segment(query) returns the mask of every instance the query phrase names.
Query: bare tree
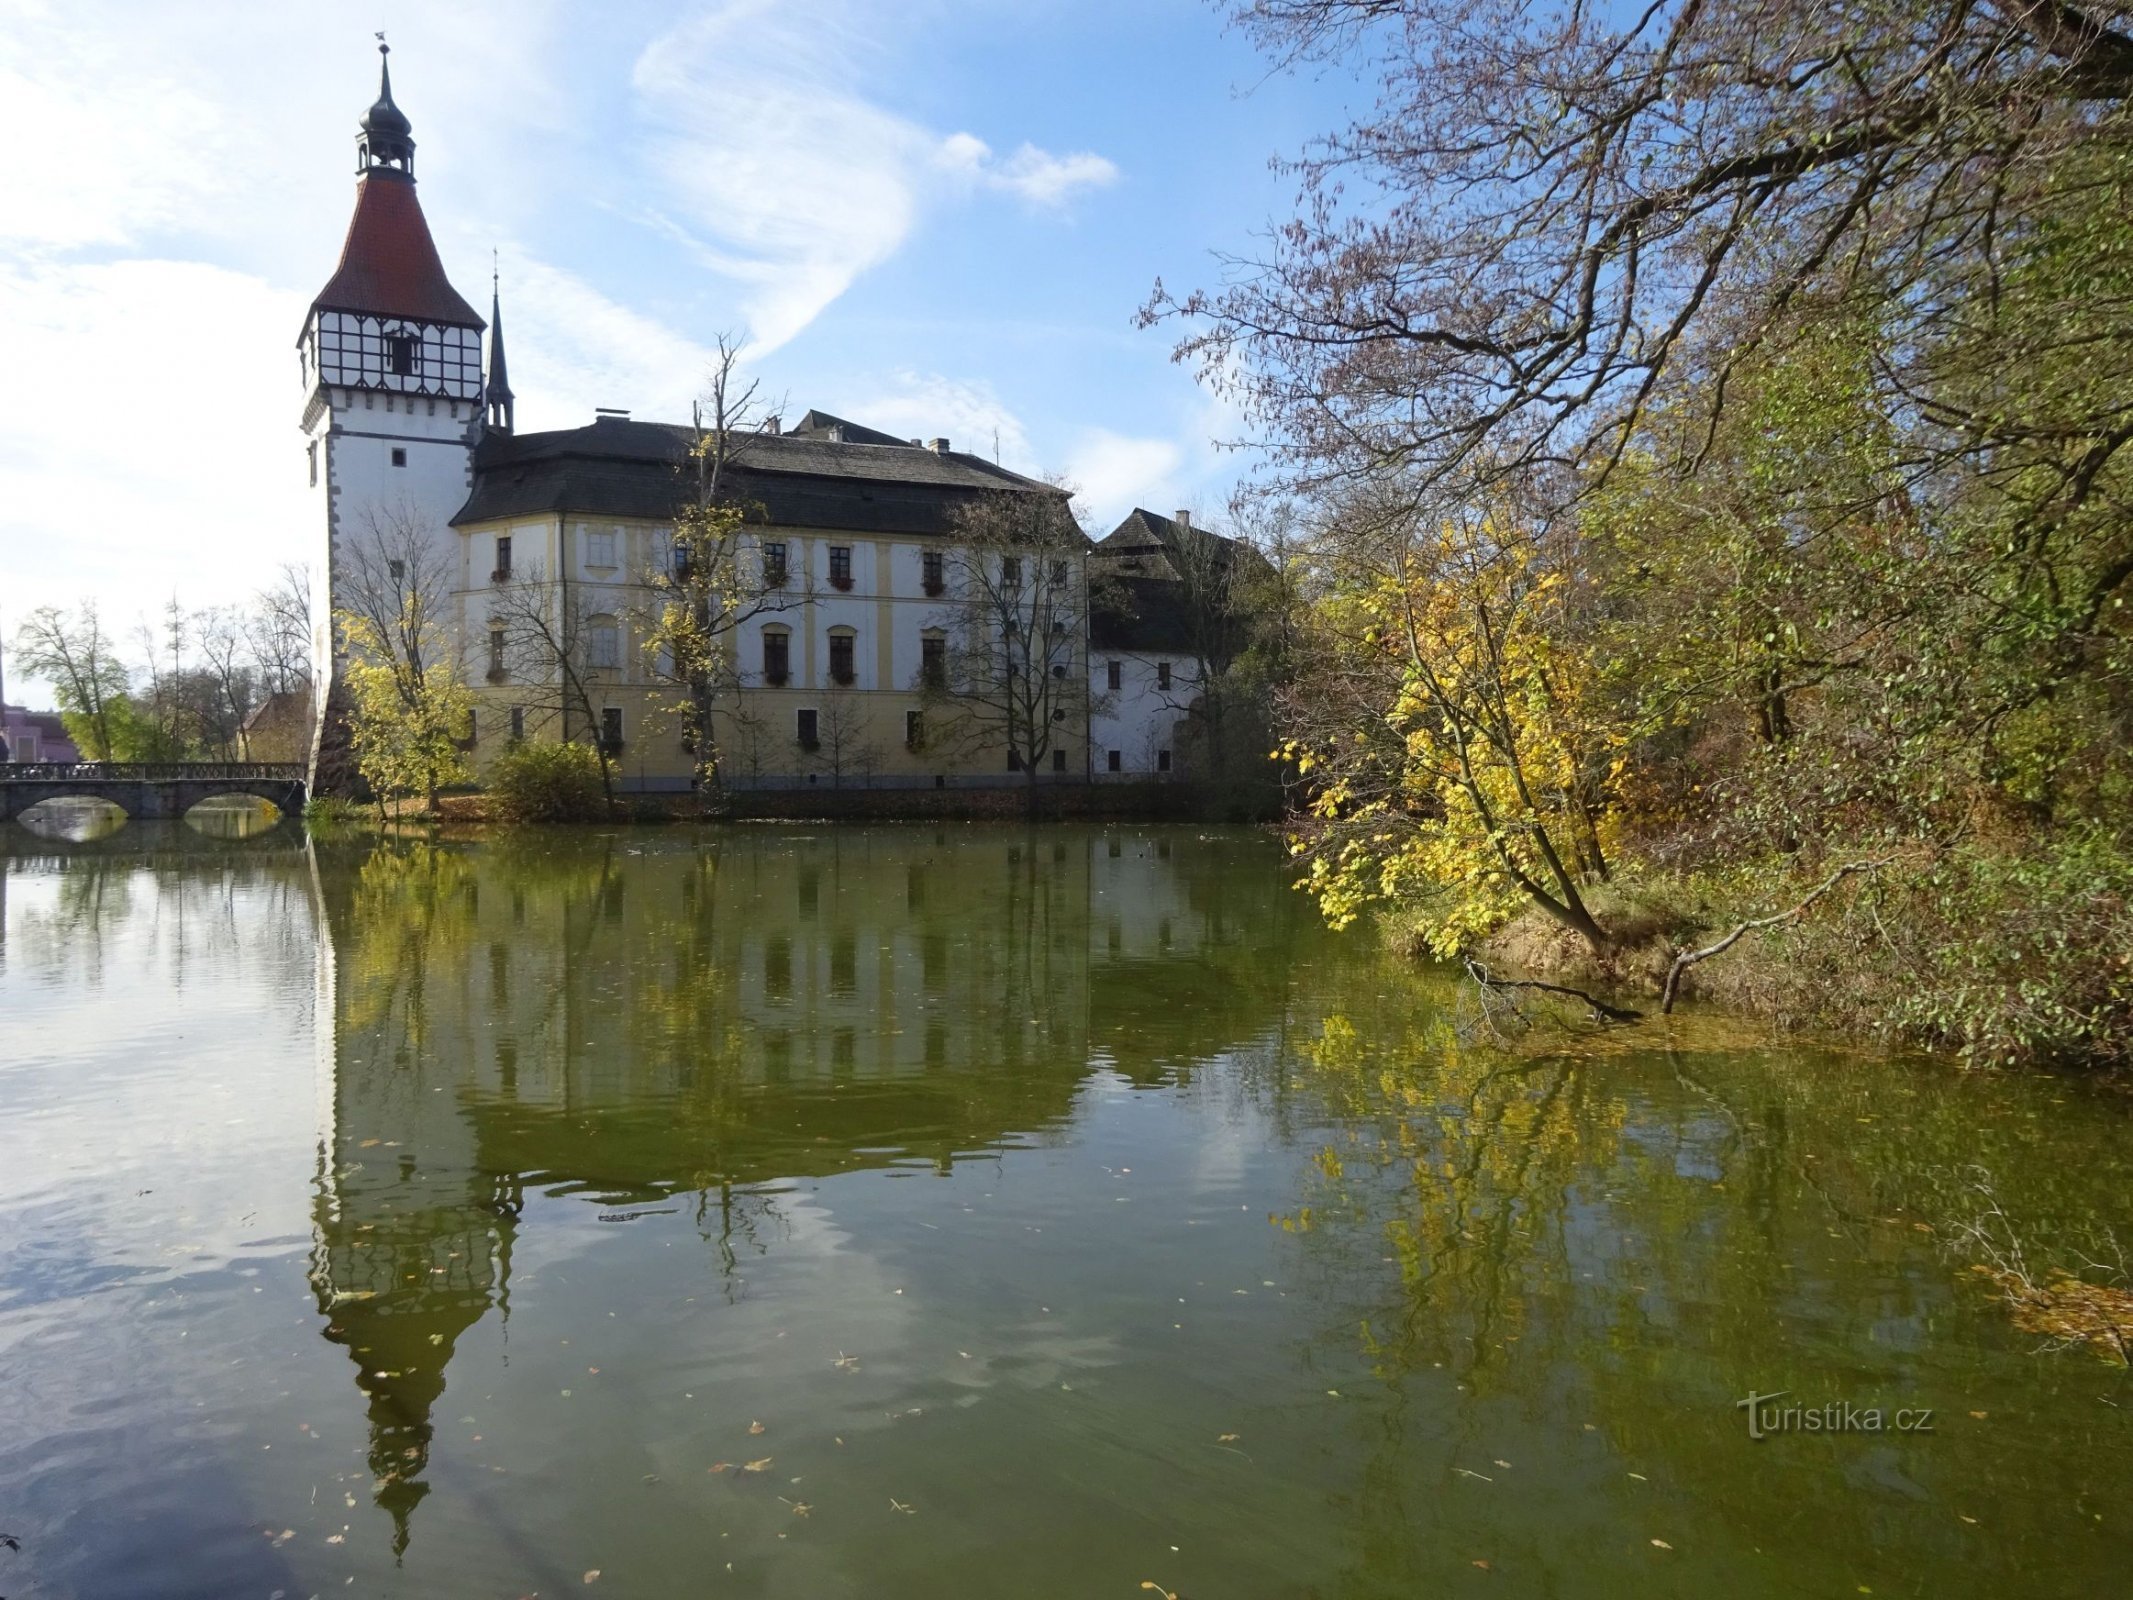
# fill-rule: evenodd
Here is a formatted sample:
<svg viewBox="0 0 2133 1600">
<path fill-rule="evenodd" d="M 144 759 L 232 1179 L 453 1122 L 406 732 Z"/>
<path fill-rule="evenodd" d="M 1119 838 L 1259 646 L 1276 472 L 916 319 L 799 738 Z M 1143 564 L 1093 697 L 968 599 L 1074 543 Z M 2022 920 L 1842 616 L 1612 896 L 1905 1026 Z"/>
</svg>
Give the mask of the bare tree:
<svg viewBox="0 0 2133 1600">
<path fill-rule="evenodd" d="M 743 380 L 738 370 L 739 344 L 728 335 L 720 335 L 706 398 L 694 409 L 695 436 L 688 455 L 689 489 L 676 523 L 669 559 L 645 576 L 649 597 L 638 632 L 653 677 L 669 690 L 668 709 L 680 719 L 700 790 L 715 791 L 720 785 L 721 753 L 717 735 L 718 712 L 738 682 L 740 633 L 751 620 L 799 605 L 806 597 L 807 579 L 795 584 L 781 544 L 773 548 L 760 535 L 761 515 L 736 476 L 755 435 L 774 425 L 755 379 Z"/>
<path fill-rule="evenodd" d="M 612 810 L 614 799 L 614 758 L 616 753 L 604 736 L 601 717 L 603 685 L 620 672 L 624 658 L 623 617 L 580 589 L 548 581 L 538 563 L 515 571 L 513 581 L 492 591 L 488 615 L 490 650 L 486 671 L 491 682 L 512 682 L 536 728 L 555 722 L 562 740 L 588 743 L 598 757 L 604 799 Z"/>
<path fill-rule="evenodd" d="M 938 656 L 922 662 L 918 686 L 927 698 L 927 738 L 971 752 L 1001 752 L 1008 770 L 1024 775 L 1028 807 L 1034 812 L 1040 773 L 1067 770 L 1066 752 L 1074 741 L 1084 742 L 1099 698 L 1090 692 L 1086 659 L 1088 612 L 1087 538 L 1071 515 L 1065 491 L 995 491 L 965 504 L 955 515 L 943 608 L 937 615 Z"/>
<path fill-rule="evenodd" d="M 881 754 L 870 713 L 862 695 L 847 691 L 836 691 L 824 698 L 818 716 L 816 761 L 829 776 L 833 787 L 840 787 L 847 776 L 868 780 L 880 768 Z"/>
<path fill-rule="evenodd" d="M 259 672 L 265 694 L 300 692 L 310 684 L 313 630 L 310 568 L 302 563 L 284 563 L 272 585 L 257 592 L 247 613 L 246 624 L 251 658 Z"/>
<path fill-rule="evenodd" d="M 249 661 L 250 640 L 246 617 L 229 607 L 212 607 L 193 614 L 190 627 L 199 652 L 200 666 L 184 677 L 197 683 L 198 692 L 190 695 L 199 742 L 228 759 L 237 752 L 244 723 L 258 700 L 258 680 Z"/>
</svg>

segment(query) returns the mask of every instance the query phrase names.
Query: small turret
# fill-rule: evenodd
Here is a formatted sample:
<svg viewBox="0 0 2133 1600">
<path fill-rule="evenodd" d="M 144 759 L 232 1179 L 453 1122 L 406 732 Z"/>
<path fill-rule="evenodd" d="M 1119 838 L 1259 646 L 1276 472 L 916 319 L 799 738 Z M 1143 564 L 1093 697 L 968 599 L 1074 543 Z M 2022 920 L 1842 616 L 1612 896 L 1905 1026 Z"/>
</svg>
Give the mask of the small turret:
<svg viewBox="0 0 2133 1600">
<path fill-rule="evenodd" d="M 389 72 L 389 47 L 380 34 L 378 39 L 381 62 L 381 86 L 379 96 L 362 120 L 358 137 L 358 170 L 359 175 L 396 174 L 412 181 L 415 143 L 411 135 L 411 122 L 393 101 Z"/>
<path fill-rule="evenodd" d="M 514 396 L 508 382 L 500 301 L 500 286 L 496 272 L 492 271 L 492 315 L 490 323 L 489 369 L 486 390 L 487 425 L 493 431 L 508 433 L 513 429 Z"/>
</svg>

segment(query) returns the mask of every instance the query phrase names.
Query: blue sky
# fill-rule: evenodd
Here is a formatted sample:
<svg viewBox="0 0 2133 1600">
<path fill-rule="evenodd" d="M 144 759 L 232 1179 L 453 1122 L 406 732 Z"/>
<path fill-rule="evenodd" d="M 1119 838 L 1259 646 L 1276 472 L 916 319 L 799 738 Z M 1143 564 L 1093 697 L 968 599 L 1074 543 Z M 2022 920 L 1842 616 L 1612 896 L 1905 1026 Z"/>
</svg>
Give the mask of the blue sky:
<svg viewBox="0 0 2133 1600">
<path fill-rule="evenodd" d="M 374 28 L 389 33 L 397 99 L 414 123 L 421 198 L 455 283 L 484 307 L 491 250 L 499 254 L 521 429 L 578 425 L 600 404 L 683 418 L 719 332 L 738 334 L 767 393 L 909 435 L 944 435 L 1026 470 L 1066 474 L 1100 526 L 1138 504 L 1216 516 L 1246 461 L 1214 447 L 1242 430 L 1131 316 L 1159 275 L 1175 287 L 1210 282 L 1217 251 L 1248 253 L 1291 196 L 1267 161 L 1342 121 L 1359 90 L 1336 79 L 1277 76 L 1201 0 L 712 0 L 698 5 L 422 4 L 47 4 L 0 0 L 0 136 L 11 156 L 0 227 L 0 629 L 32 606 L 96 596 L 121 626 L 176 592 L 191 606 L 240 600 L 301 548 L 305 514 L 295 337 L 310 297 L 332 269 L 352 201 L 353 126 L 375 91 Z"/>
</svg>

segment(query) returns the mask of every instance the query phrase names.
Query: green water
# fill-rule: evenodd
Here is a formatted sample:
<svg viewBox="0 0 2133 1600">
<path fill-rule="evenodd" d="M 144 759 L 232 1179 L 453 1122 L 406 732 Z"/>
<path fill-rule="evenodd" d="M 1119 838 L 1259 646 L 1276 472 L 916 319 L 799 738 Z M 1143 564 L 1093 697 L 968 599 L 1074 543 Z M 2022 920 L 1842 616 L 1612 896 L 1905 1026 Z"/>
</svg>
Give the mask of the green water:
<svg viewBox="0 0 2133 1600">
<path fill-rule="evenodd" d="M 0 1592 L 12 1596 L 1142 1596 L 1153 1583 L 1184 1597 L 2102 1595 L 2133 1593 L 2133 1387 L 2122 1364 L 2017 1328 L 1959 1231 L 1989 1211 L 2037 1272 L 2133 1239 L 2127 1101 L 2081 1084 L 1772 1044 L 1714 1021 L 1538 1036 L 1509 1053 L 1463 1041 L 1457 990 L 1318 926 L 1265 838 L 1234 831 L 950 828 L 583 832 L 444 846 L 305 846 L 292 828 L 223 840 L 169 824 L 51 842 L 11 828 L 0 893 L 0 1498 Z M 1741 1396 L 1783 1390 L 1792 1403 L 1932 1411 L 1932 1431 L 1749 1437 Z"/>
</svg>

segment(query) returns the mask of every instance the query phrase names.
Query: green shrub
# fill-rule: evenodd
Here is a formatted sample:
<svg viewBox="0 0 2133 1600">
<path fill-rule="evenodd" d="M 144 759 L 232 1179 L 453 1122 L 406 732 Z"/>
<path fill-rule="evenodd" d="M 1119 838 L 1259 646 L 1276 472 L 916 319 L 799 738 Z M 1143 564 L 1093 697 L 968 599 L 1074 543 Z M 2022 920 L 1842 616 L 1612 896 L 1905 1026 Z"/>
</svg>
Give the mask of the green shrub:
<svg viewBox="0 0 2133 1600">
<path fill-rule="evenodd" d="M 308 800 L 304 808 L 303 817 L 306 826 L 315 831 L 332 831 L 361 825 L 369 821 L 370 813 L 355 802 L 341 796 L 315 796 Z"/>
<path fill-rule="evenodd" d="M 488 772 L 488 792 L 495 819 L 508 824 L 552 823 L 597 820 L 605 814 L 599 757 L 588 745 L 574 742 L 557 744 L 525 743 L 510 749 L 496 759 Z"/>
</svg>

